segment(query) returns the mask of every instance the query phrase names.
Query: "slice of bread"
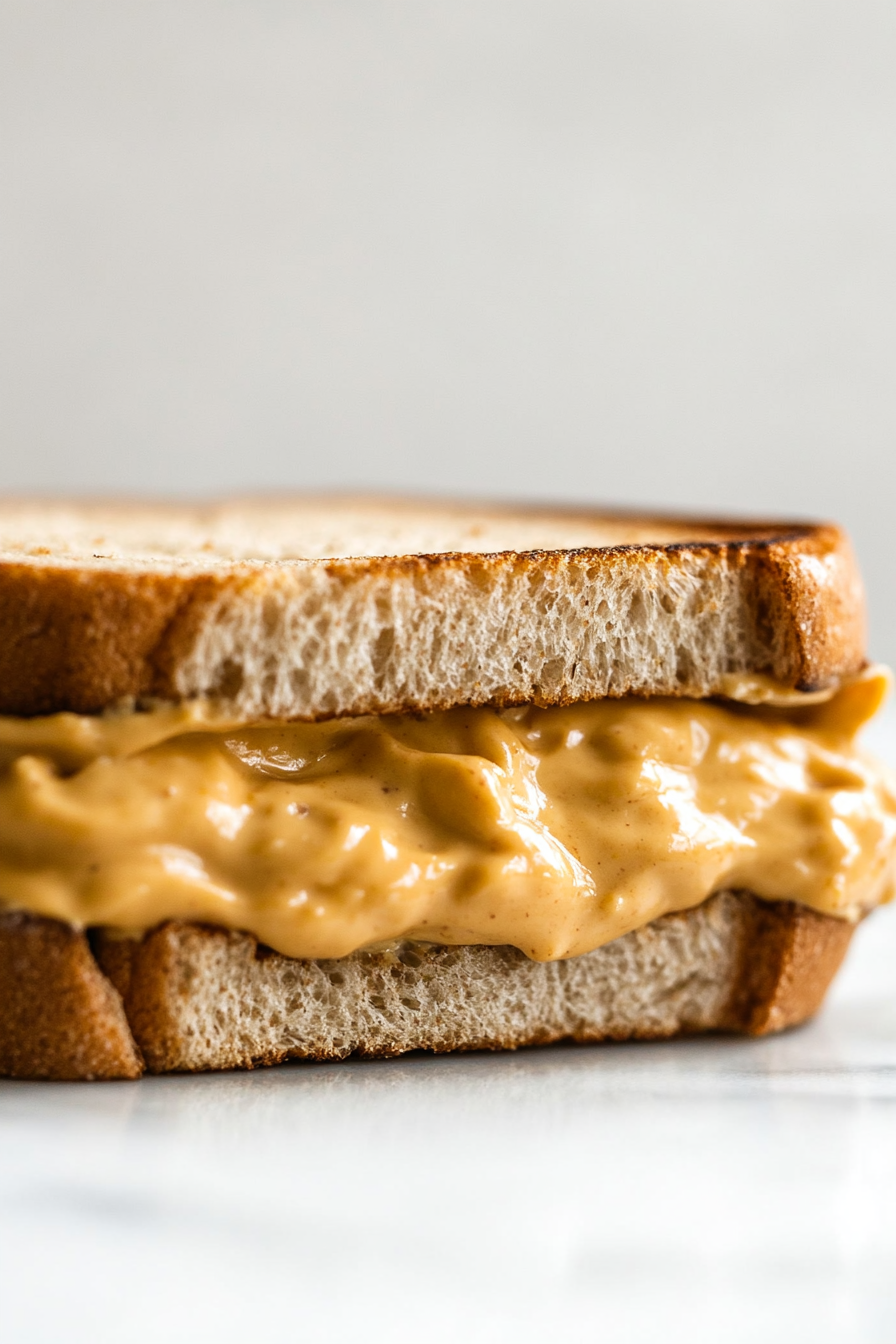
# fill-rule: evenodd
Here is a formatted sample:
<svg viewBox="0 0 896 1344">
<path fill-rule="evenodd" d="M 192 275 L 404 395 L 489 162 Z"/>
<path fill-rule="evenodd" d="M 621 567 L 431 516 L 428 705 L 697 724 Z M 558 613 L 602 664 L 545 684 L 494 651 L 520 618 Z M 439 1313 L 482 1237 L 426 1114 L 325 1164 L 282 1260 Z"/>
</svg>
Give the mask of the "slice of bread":
<svg viewBox="0 0 896 1344">
<path fill-rule="evenodd" d="M 593 952 L 562 962 L 536 963 L 511 947 L 439 947 L 405 943 L 384 951 L 361 952 L 336 961 L 294 961 L 262 947 L 249 935 L 171 922 L 134 941 L 97 931 L 92 936 L 95 960 L 86 937 L 48 919 L 10 914 L 0 917 L 0 1074 L 36 1078 L 126 1078 L 149 1072 L 244 1068 L 295 1058 L 341 1059 L 350 1054 L 385 1057 L 413 1050 L 505 1049 L 566 1039 L 585 1041 L 656 1038 L 716 1030 L 765 1034 L 799 1023 L 816 1011 L 847 949 L 854 926 L 785 902 L 765 903 L 745 893 L 723 892 L 690 911 L 668 915 Z"/>
<path fill-rule="evenodd" d="M 728 674 L 767 672 L 796 689 L 816 689 L 860 668 L 864 653 L 863 599 L 855 563 L 845 536 L 833 526 L 712 521 L 513 507 L 340 499 L 232 502 L 209 506 L 7 503 L 0 506 L 0 713 L 29 715 L 65 710 L 93 713 L 122 698 L 214 698 L 242 716 L 312 719 L 339 715 L 427 710 L 459 704 L 563 703 L 613 694 L 716 694 Z"/>
</svg>

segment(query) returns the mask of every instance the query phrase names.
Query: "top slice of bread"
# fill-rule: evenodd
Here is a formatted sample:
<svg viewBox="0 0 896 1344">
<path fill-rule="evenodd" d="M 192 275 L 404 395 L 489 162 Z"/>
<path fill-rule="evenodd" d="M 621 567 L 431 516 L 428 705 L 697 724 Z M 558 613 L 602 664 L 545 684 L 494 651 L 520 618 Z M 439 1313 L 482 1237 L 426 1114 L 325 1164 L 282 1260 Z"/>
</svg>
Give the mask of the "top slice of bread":
<svg viewBox="0 0 896 1344">
<path fill-rule="evenodd" d="M 727 675 L 765 672 L 794 689 L 816 690 L 861 667 L 864 653 L 864 605 L 860 579 L 847 538 L 832 525 L 734 522 L 544 508 L 374 499 L 235 500 L 203 505 L 7 501 L 0 504 L 0 713 L 29 715 L 61 711 L 94 712 L 127 697 L 175 700 L 208 696 L 239 716 L 314 719 L 339 715 L 431 710 L 461 704 L 560 703 L 623 694 L 708 696 L 722 690 Z"/>
</svg>

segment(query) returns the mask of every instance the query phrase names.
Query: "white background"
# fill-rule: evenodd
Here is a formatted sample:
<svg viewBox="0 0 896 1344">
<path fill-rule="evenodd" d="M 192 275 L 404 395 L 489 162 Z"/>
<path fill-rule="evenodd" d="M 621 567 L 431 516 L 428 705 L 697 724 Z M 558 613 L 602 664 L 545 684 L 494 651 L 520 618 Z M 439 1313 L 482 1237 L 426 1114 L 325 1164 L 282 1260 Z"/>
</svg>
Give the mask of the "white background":
<svg viewBox="0 0 896 1344">
<path fill-rule="evenodd" d="M 896 663 L 896 394 L 896 9 L 889 0 L 405 0 L 152 0 L 0 2 L 0 490 L 183 493 L 357 485 L 836 517 L 851 527 L 869 578 L 873 652 Z M 520 1056 L 286 1068 L 259 1074 L 102 1087 L 0 1083 L 0 1333 L 5 1341 L 412 1340 L 880 1341 L 896 1338 L 896 998 L 896 923 L 890 913 L 869 922 L 825 1016 L 782 1040 L 524 1052 Z"/>
</svg>

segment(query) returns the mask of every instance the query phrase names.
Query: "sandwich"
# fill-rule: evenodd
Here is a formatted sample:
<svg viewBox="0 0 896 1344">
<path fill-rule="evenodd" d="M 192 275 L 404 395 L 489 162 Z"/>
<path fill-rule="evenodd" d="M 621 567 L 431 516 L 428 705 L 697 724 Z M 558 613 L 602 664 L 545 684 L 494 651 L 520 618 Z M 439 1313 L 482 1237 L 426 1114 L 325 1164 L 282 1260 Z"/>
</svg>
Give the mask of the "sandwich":
<svg viewBox="0 0 896 1344">
<path fill-rule="evenodd" d="M 818 1009 L 859 919 L 892 896 L 896 861 L 896 792 L 890 776 L 855 740 L 888 691 L 888 673 L 866 663 L 862 586 L 847 538 L 833 525 L 740 522 L 404 500 L 338 499 L 232 501 L 205 505 L 15 502 L 0 504 L 0 1075 L 81 1080 L 426 1051 L 501 1049 L 558 1041 L 657 1038 L 711 1031 L 763 1034 L 801 1023 Z"/>
</svg>

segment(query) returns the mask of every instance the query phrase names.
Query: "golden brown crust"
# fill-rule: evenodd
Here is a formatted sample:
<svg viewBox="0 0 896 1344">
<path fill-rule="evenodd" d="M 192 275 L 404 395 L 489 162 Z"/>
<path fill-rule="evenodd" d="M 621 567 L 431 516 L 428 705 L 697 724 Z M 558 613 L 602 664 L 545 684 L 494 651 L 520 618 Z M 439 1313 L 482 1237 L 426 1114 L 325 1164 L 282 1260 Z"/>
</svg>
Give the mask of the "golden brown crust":
<svg viewBox="0 0 896 1344">
<path fill-rule="evenodd" d="M 102 968 L 122 997 L 130 1026 L 136 1041 L 142 1042 L 141 1051 L 149 1073 L 162 1073 L 177 1069 L 183 1050 L 177 1009 L 190 992 L 189 972 L 178 957 L 176 944 L 170 935 L 176 924 L 167 923 L 147 933 L 141 941 L 101 938 L 97 942 L 97 957 Z M 187 926 L 201 930 L 200 936 L 213 937 L 221 931 L 200 926 Z M 280 1062 L 272 1059 L 263 1062 Z"/>
<path fill-rule="evenodd" d="M 800 690 L 810 691 L 824 687 L 836 678 L 859 669 L 862 663 L 866 639 L 864 593 L 855 558 L 845 535 L 833 526 L 811 529 L 797 539 L 770 542 L 765 550 L 757 587 L 757 610 L 768 610 L 768 619 L 782 632 L 780 642 L 780 668 L 787 668 L 786 675 L 776 667 L 776 674 Z"/>
<path fill-rule="evenodd" d="M 123 697 L 159 693 L 168 687 L 163 663 L 186 607 L 200 599 L 210 584 L 201 577 L 186 580 L 176 574 L 154 575 L 32 566 L 19 563 L 0 563 L 0 713 L 31 715 L 68 710 L 87 713 L 99 711 Z"/>
<path fill-rule="evenodd" d="M 15 913 L 0 914 L 0 1076 L 51 1079 L 136 1078 L 143 1072 L 142 1060 L 127 1023 L 120 996 L 98 968 L 85 935 L 57 921 Z"/>
<path fill-rule="evenodd" d="M 219 612 L 249 596 L 260 605 L 281 595 L 289 568 L 236 563 L 213 572 L 104 567 L 28 562 L 24 559 L 0 562 L 0 713 L 30 715 L 60 711 L 95 712 L 124 697 L 181 698 L 179 672 L 193 656 L 200 634 L 213 628 Z M 773 672 L 784 684 L 812 690 L 859 669 L 864 657 L 864 611 L 860 581 L 849 543 L 839 528 L 823 525 L 725 524 L 706 520 L 704 537 L 684 542 L 483 555 L 460 553 L 313 562 L 341 586 L 374 576 L 393 584 L 413 574 L 425 579 L 434 601 L 440 577 L 461 572 L 474 588 L 503 575 L 548 575 L 572 564 L 601 572 L 673 570 L 701 558 L 744 573 L 759 639 L 758 665 L 744 670 Z M 405 707 L 401 699 L 373 695 L 343 712 L 395 712 Z M 541 703 L 562 703 L 570 690 L 550 686 L 527 689 L 525 697 Z M 696 526 L 691 519 L 627 519 L 645 525 Z M 431 698 L 410 708 L 440 707 L 437 693 Z M 483 698 L 498 703 L 514 697 L 498 691 Z M 597 521 L 624 515 L 580 515 Z M 326 706 L 308 716 L 327 717 Z"/>
<path fill-rule="evenodd" d="M 845 957 L 855 926 L 792 903 L 769 903 L 753 899 L 750 906 L 750 919 L 741 954 L 741 968 L 724 1027 L 756 1036 L 773 1033 L 803 1022 L 818 1011 L 831 982 Z"/>
</svg>

